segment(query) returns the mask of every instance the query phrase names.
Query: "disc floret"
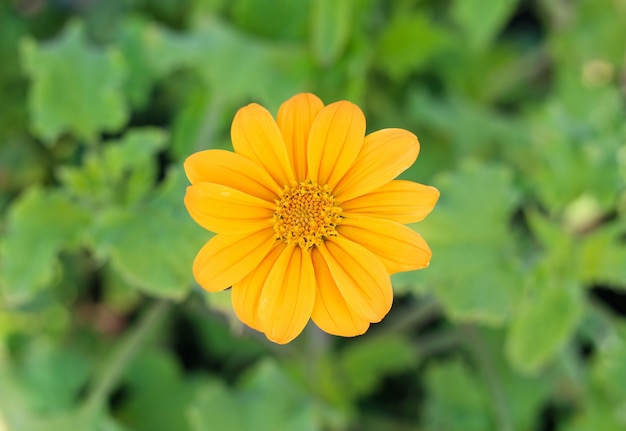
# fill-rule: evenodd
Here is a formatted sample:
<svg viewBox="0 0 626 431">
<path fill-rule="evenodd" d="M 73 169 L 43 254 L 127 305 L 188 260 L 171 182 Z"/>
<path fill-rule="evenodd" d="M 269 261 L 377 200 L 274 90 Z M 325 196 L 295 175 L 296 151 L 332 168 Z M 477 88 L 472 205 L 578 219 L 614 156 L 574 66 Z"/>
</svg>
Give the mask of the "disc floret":
<svg viewBox="0 0 626 431">
<path fill-rule="evenodd" d="M 292 186 L 285 186 L 279 196 L 275 201 L 276 207 L 273 218 L 273 225 L 277 240 L 281 240 L 290 245 L 298 245 L 305 250 L 309 250 L 315 246 L 319 246 L 329 237 L 337 235 L 336 228 L 342 217 L 342 208 L 337 206 L 328 185 L 321 186 L 311 181 L 305 181 Z"/>
</svg>

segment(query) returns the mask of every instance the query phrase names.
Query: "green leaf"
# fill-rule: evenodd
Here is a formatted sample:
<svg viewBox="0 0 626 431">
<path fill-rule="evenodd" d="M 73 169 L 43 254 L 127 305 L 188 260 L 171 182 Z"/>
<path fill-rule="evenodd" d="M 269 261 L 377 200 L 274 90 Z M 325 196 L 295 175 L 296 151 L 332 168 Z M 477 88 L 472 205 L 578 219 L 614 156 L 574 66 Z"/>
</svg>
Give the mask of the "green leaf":
<svg viewBox="0 0 626 431">
<path fill-rule="evenodd" d="M 412 226 L 421 233 L 432 248 L 433 255 L 430 267 L 417 273 L 420 279 L 436 293 L 447 314 L 454 320 L 482 322 L 488 324 L 500 324 L 506 320 L 516 305 L 522 288 L 522 274 L 516 252 L 516 242 L 509 227 L 509 221 L 518 199 L 518 193 L 512 184 L 510 171 L 502 167 L 469 162 L 462 165 L 456 173 L 439 175 L 432 183 L 442 192 L 440 199 L 432 214 L 424 221 Z"/>
<path fill-rule="evenodd" d="M 532 233 L 542 248 L 542 253 L 535 270 L 537 274 L 542 273 L 549 273 L 555 275 L 576 274 L 578 264 L 576 255 L 577 249 L 574 245 L 575 238 L 562 227 L 559 221 L 549 217 L 533 209 L 528 209 L 525 214 Z"/>
<path fill-rule="evenodd" d="M 44 416 L 33 416 L 28 412 L 22 411 L 18 417 L 9 417 L 7 430 L 32 431 L 66 431 L 72 429 L 84 431 L 131 431 L 121 425 L 113 419 L 101 413 L 97 415 L 85 415 L 81 409 L 74 409 L 65 412 Z"/>
<path fill-rule="evenodd" d="M 504 0 L 492 1 L 487 5 L 484 0 L 455 0 L 451 9 L 451 14 L 453 18 L 462 29 L 465 37 L 470 46 L 476 49 L 484 49 L 488 47 L 495 38 L 506 22 L 513 13 L 519 0 Z"/>
<path fill-rule="evenodd" d="M 206 385 L 195 396 L 189 406 L 187 415 L 191 431 L 202 431 L 211 429 L 217 431 L 247 431 L 245 416 L 242 413 L 242 407 L 241 403 L 231 391 L 223 384 L 219 380 L 215 380 Z"/>
<path fill-rule="evenodd" d="M 324 418 L 315 400 L 301 388 L 289 379 L 274 362 L 264 361 L 254 367 L 249 376 L 242 381 L 238 391 L 229 390 L 219 383 L 215 383 L 200 390 L 190 406 L 188 414 L 191 425 L 191 431 L 202 431 L 210 428 L 216 431 L 243 431 L 247 430 L 264 431 L 273 431 L 279 429 L 283 431 L 321 431 Z"/>
<path fill-rule="evenodd" d="M 264 43 L 256 39 L 250 39 L 221 23 L 215 21 L 206 26 L 195 35 L 201 48 L 197 66 L 213 90 L 223 96 L 238 100 L 245 97 L 252 97 L 264 103 L 270 109 L 276 108 L 278 104 L 299 91 L 308 80 L 313 69 L 311 62 L 305 50 L 297 46 L 283 46 Z M 220 59 L 218 64 L 214 59 Z"/>
<path fill-rule="evenodd" d="M 337 1 L 333 0 L 318 0 L 311 3 L 311 43 L 313 52 L 318 62 L 324 67 L 328 67 L 336 63 L 345 48 L 351 33 L 351 27 L 353 16 L 354 0 L 348 0 Z"/>
<path fill-rule="evenodd" d="M 591 286 L 595 283 L 604 283 L 616 288 L 626 288 L 626 269 L 623 263 L 626 259 L 626 248 L 621 240 L 624 230 L 623 222 L 619 220 L 603 224 L 584 235 L 580 235 L 584 230 L 578 227 L 579 222 L 573 222 L 572 217 L 576 217 L 586 221 L 580 225 L 586 228 L 595 226 L 600 219 L 596 214 L 590 218 L 583 214 L 576 216 L 566 213 L 563 222 L 553 219 L 534 210 L 526 210 L 526 217 L 532 233 L 541 245 L 542 249 L 542 254 L 536 270 L 545 273 L 558 274 L 572 277 L 580 283 Z"/>
<path fill-rule="evenodd" d="M 3 399 L 11 398 L 19 401 L 20 406 L 9 404 L 8 408 L 28 410 L 33 415 L 47 415 L 65 411 L 72 408 L 79 391 L 86 382 L 90 372 L 90 365 L 87 357 L 73 346 L 55 344 L 39 339 L 31 339 L 17 356 L 0 361 L 0 376 L 2 376 L 3 387 L 0 391 Z"/>
<path fill-rule="evenodd" d="M 205 385 L 204 379 L 195 377 L 187 378 L 180 368 L 176 359 L 170 352 L 158 350 L 149 350 L 135 360 L 125 373 L 125 379 L 127 395 L 116 413 L 120 421 L 135 431 L 186 431 L 190 429 L 185 413 L 186 407 L 191 403 L 198 388 Z"/>
<path fill-rule="evenodd" d="M 8 211 L 6 234 L 3 245 L 2 279 L 4 287 L 2 292 L 9 303 L 22 303 L 31 300 L 37 292 L 52 285 L 56 269 L 58 252 L 74 245 L 82 240 L 82 235 L 90 219 L 89 214 L 69 199 L 67 195 L 60 191 L 31 188 L 14 202 Z"/>
<path fill-rule="evenodd" d="M 153 28 L 148 21 L 135 17 L 131 17 L 123 22 L 120 26 L 120 32 L 116 33 L 117 44 L 123 56 L 126 67 L 126 79 L 124 83 L 124 91 L 127 95 L 132 106 L 139 108 L 143 108 L 148 101 L 152 87 L 157 79 L 157 71 L 153 68 L 149 58 L 147 46 L 151 43 L 150 32 Z"/>
<path fill-rule="evenodd" d="M 507 354 L 515 368 L 526 373 L 536 373 L 550 361 L 561 349 L 571 337 L 578 324 L 582 314 L 583 304 L 583 298 L 578 285 L 571 283 L 564 285 L 553 279 L 549 279 L 537 285 L 524 299 L 517 314 L 512 321 L 506 344 Z"/>
<path fill-rule="evenodd" d="M 602 393 L 605 399 L 611 403 L 617 408 L 623 407 L 622 404 L 626 398 L 626 387 L 623 382 L 626 382 L 626 340 L 621 336 L 626 333 L 624 325 L 621 325 L 622 330 L 621 334 L 616 331 L 612 336 L 608 337 L 601 342 L 597 351 L 593 358 L 591 373 L 593 383 L 599 393 Z"/>
<path fill-rule="evenodd" d="M 305 39 L 307 27 L 309 20 L 309 1 L 295 0 L 238 0 L 232 3 L 232 18 L 239 28 L 259 36 L 270 39 L 276 39 L 295 42 L 300 42 Z M 282 25 L 276 25 L 279 21 Z"/>
<path fill-rule="evenodd" d="M 440 26 L 436 24 L 434 20 L 422 13 L 413 14 L 399 14 L 386 26 L 377 49 L 377 64 L 395 80 L 401 80 L 407 77 L 410 73 L 419 69 L 435 56 L 442 53 L 447 47 L 450 42 L 447 32 Z"/>
<path fill-rule="evenodd" d="M 248 36 L 214 17 L 206 19 L 191 32 L 181 34 L 155 27 L 150 31 L 150 43 L 147 47 L 147 53 L 153 68 L 160 76 L 183 67 L 190 67 L 202 77 L 213 97 L 237 103 L 252 98 L 262 103 L 269 109 L 275 109 L 282 102 L 308 85 L 314 69 L 312 62 L 305 48 L 295 45 L 285 45 L 273 44 Z"/>
<path fill-rule="evenodd" d="M 340 362 L 346 384 L 354 398 L 372 393 L 387 375 L 407 370 L 415 363 L 415 354 L 407 340 L 399 336 L 392 335 L 385 337 L 378 337 L 362 339 L 358 342 L 350 345 L 341 353 Z"/>
<path fill-rule="evenodd" d="M 211 100 L 206 92 L 200 91 L 193 94 L 177 115 L 174 121 L 172 136 L 172 144 L 169 150 L 176 160 L 183 160 L 194 152 L 203 149 L 215 148 L 214 142 L 209 142 L 206 138 L 214 132 L 216 125 L 216 113 L 216 109 L 211 109 L 217 106 L 220 102 L 215 99 Z"/>
<path fill-rule="evenodd" d="M 72 21 L 58 38 L 42 45 L 31 39 L 24 40 L 21 49 L 23 67 L 31 80 L 31 87 L 29 93 L 29 104 L 34 131 L 46 142 L 52 143 L 63 133 L 69 132 L 86 141 L 93 141 L 101 131 L 116 131 L 126 122 L 128 114 L 122 91 L 124 76 L 123 60 L 119 52 L 112 49 L 102 49 L 90 46 L 86 40 L 82 24 L 78 21 Z"/>
<path fill-rule="evenodd" d="M 60 343 L 55 344 L 40 338 L 31 338 L 19 353 L 11 356 L 0 354 L 0 400 L 0 426 L 5 426 L 7 430 L 36 431 L 62 431 L 70 429 L 79 429 L 87 431 L 123 431 L 111 419 L 101 414 L 94 416 L 84 414 L 76 405 L 81 390 L 87 381 L 91 370 L 91 364 L 86 356 L 77 346 Z"/>
<path fill-rule="evenodd" d="M 191 270 L 194 257 L 202 245 L 211 235 L 195 225 L 188 215 L 183 204 L 184 191 L 187 183 L 181 171 L 171 171 L 167 180 L 158 190 L 154 198 L 145 204 L 134 207 L 116 207 L 108 209 L 98 215 L 93 232 L 93 240 L 96 253 L 101 259 L 110 259 L 114 269 L 121 274 L 128 283 L 150 294 L 179 300 L 184 298 L 191 288 L 193 279 Z"/>
<path fill-rule="evenodd" d="M 409 95 L 407 111 L 410 115 L 410 119 L 421 125 L 420 130 L 432 130 L 437 138 L 423 142 L 429 145 L 421 153 L 418 160 L 406 173 L 414 173 L 416 180 L 424 177 L 424 171 L 429 169 L 427 160 L 433 160 L 434 156 L 439 155 L 438 165 L 443 166 L 464 158 L 478 158 L 482 160 L 492 160 L 500 157 L 503 150 L 510 151 L 520 146 L 527 149 L 527 125 L 485 107 L 473 100 L 459 95 L 457 90 L 454 95 L 445 99 L 424 90 L 412 90 Z M 502 148 L 502 142 L 506 142 L 506 148 Z M 484 77 L 484 71 L 480 75 Z"/>
<path fill-rule="evenodd" d="M 589 402 L 562 427 L 563 431 L 588 431 L 592 430 L 613 431 L 623 431 L 626 427 L 626 420 L 623 415 L 623 407 L 620 409 L 614 409 L 609 405 L 601 400 L 596 398 L 595 394 L 589 393 Z"/>
<path fill-rule="evenodd" d="M 248 429 L 254 429 L 260 431 L 272 431 L 280 428 L 286 431 L 290 430 L 299 431 L 314 431 L 322 429 L 321 423 L 324 418 L 318 402 L 298 384 L 292 380 L 275 362 L 266 360 L 260 363 L 252 372 L 242 380 L 243 401 L 247 404 Z"/>
<path fill-rule="evenodd" d="M 607 92 L 601 97 L 584 99 L 585 106 L 597 107 L 598 112 L 581 113 L 576 117 L 569 112 L 570 108 L 557 101 L 548 104 L 534 116 L 530 122 L 531 148 L 524 169 L 526 180 L 533 189 L 541 203 L 552 214 L 561 214 L 574 202 L 584 197 L 594 200 L 602 212 L 610 212 L 614 207 L 616 199 L 623 185 L 620 175 L 618 154 L 624 140 L 623 119 L 617 119 L 618 112 L 622 112 L 621 103 L 617 101 L 615 92 Z"/>
<path fill-rule="evenodd" d="M 60 168 L 59 175 L 61 180 L 66 188 L 79 198 L 95 207 L 105 207 L 117 204 L 131 205 L 137 202 L 147 194 L 154 185 L 156 174 L 156 153 L 164 147 L 166 142 L 166 135 L 159 129 L 151 128 L 129 130 L 121 139 L 113 141 L 106 141 L 103 150 L 90 152 L 85 158 L 81 166 Z"/>
<path fill-rule="evenodd" d="M 426 375 L 426 388 L 429 395 L 424 408 L 424 421 L 428 430 L 437 431 L 453 430 L 476 431 L 485 431 L 493 428 L 493 423 L 491 417 L 484 387 L 476 377 L 474 372 L 458 359 L 435 363 L 428 368 Z"/>
<path fill-rule="evenodd" d="M 588 284 L 599 283 L 603 283 L 619 289 L 626 290 L 626 256 L 626 247 L 623 242 L 622 237 L 624 230 L 623 223 L 609 223 L 585 236 L 580 247 L 581 262 L 580 269 L 582 281 Z"/>
<path fill-rule="evenodd" d="M 107 188 L 117 188 L 122 196 L 121 201 L 128 204 L 138 201 L 151 189 L 155 181 L 157 166 L 156 154 L 165 147 L 167 136 L 162 130 L 154 128 L 133 129 L 126 133 L 119 141 L 111 141 L 104 151 L 101 169 L 106 170 L 105 175 L 108 181 Z"/>
</svg>

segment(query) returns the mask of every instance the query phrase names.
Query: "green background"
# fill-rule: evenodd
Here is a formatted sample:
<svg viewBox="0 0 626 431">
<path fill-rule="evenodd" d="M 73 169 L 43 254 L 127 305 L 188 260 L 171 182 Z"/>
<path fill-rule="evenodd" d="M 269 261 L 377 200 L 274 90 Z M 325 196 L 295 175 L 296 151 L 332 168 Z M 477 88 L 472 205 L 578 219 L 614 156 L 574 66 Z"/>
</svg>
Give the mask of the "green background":
<svg viewBox="0 0 626 431">
<path fill-rule="evenodd" d="M 616 431 L 626 429 L 626 3 L 622 0 L 151 0 L 1 0 L 0 9 L 0 431 L 304 431 L 503 430 Z M 311 325 L 293 344 L 278 346 L 240 324 L 231 311 L 229 293 L 206 295 L 193 281 L 190 263 L 210 234 L 193 224 L 182 203 L 186 183 L 181 163 L 190 153 L 207 148 L 230 148 L 229 127 L 236 109 L 254 100 L 275 112 L 282 101 L 301 91 L 313 91 L 327 103 L 347 98 L 365 109 L 369 131 L 396 126 L 416 132 L 422 145 L 419 159 L 402 177 L 440 188 L 441 200 L 426 221 L 413 226 L 432 246 L 433 258 L 429 269 L 394 275 L 395 302 L 388 317 L 362 337 L 347 339 L 328 336 Z"/>
</svg>

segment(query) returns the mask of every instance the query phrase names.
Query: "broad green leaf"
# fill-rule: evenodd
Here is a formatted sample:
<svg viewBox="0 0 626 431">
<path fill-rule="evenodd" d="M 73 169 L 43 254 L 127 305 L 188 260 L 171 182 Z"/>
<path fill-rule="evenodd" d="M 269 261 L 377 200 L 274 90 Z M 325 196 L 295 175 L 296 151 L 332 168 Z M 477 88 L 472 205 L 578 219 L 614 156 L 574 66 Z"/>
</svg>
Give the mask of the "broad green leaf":
<svg viewBox="0 0 626 431">
<path fill-rule="evenodd" d="M 618 119 L 622 111 L 614 92 L 594 100 L 587 99 L 586 103 L 591 103 L 604 113 L 597 118 L 581 123 L 580 119 L 568 112 L 569 108 L 558 102 L 548 104 L 534 115 L 530 123 L 532 151 L 528 152 L 528 159 L 524 165 L 525 179 L 536 193 L 541 203 L 551 214 L 561 214 L 572 203 L 586 196 L 595 200 L 601 211 L 608 212 L 612 209 L 623 182 L 620 178 L 618 153 L 624 139 L 623 119 Z M 587 121 L 593 113 L 581 114 Z"/>
<path fill-rule="evenodd" d="M 115 205 L 131 205 L 137 202 L 147 194 L 154 185 L 157 167 L 156 153 L 164 147 L 166 142 L 166 135 L 160 130 L 155 128 L 131 129 L 121 139 L 106 142 L 103 149 L 88 153 L 81 166 L 61 168 L 59 172 L 60 179 L 70 192 L 92 206 L 99 207 L 109 207 Z"/>
<path fill-rule="evenodd" d="M 312 50 L 319 64 L 325 67 L 332 66 L 338 59 L 345 48 L 350 36 L 353 16 L 354 0 L 344 0 L 340 1 L 330 0 L 317 0 L 310 3 L 311 11 L 311 29 L 310 34 Z"/>
<path fill-rule="evenodd" d="M 527 126 L 521 122 L 485 107 L 473 100 L 456 94 L 445 99 L 423 90 L 415 90 L 410 93 L 407 110 L 411 120 L 419 124 L 417 131 L 423 147 L 418 160 L 407 173 L 414 173 L 415 181 L 424 178 L 424 171 L 429 172 L 431 162 L 444 167 L 456 161 L 465 158 L 479 158 L 483 160 L 491 160 L 502 157 L 506 152 L 522 147 L 527 151 Z M 434 136 L 426 140 L 422 135 L 430 131 Z M 439 155 L 439 160 L 434 158 Z"/>
<path fill-rule="evenodd" d="M 311 2 L 307 0 L 238 0 L 233 2 L 232 11 L 232 18 L 239 28 L 245 31 L 268 39 L 286 41 L 299 42 L 304 41 L 309 20 L 309 6 Z"/>
<path fill-rule="evenodd" d="M 7 431 L 19 430 L 24 431 L 57 431 L 80 428 L 87 431 L 106 430 L 95 426 L 100 418 L 83 416 L 76 408 L 76 401 L 89 376 L 91 366 L 86 355 L 75 345 L 68 345 L 61 343 L 54 344 L 47 340 L 33 337 L 27 341 L 18 354 L 7 355 L 0 349 L 0 405 L 0 427 L 4 425 Z M 73 421 L 72 427 L 67 427 Z"/>
<path fill-rule="evenodd" d="M 187 416 L 189 425 L 191 431 L 202 431 L 211 429 L 217 431 L 248 431 L 246 418 L 242 411 L 242 404 L 231 390 L 218 380 L 215 380 L 206 385 L 196 394 L 193 400 L 189 405 Z"/>
<path fill-rule="evenodd" d="M 392 336 L 366 338 L 348 346 L 341 354 L 340 363 L 344 375 L 343 379 L 352 396 L 356 398 L 373 392 L 386 376 L 407 370 L 415 363 L 415 352 L 411 347 L 407 339 L 397 336 Z"/>
<path fill-rule="evenodd" d="M 573 283 L 560 283 L 555 279 L 549 279 L 539 283 L 523 299 L 521 306 L 512 321 L 506 344 L 507 354 L 512 364 L 519 370 L 526 373 L 536 373 L 549 363 L 568 341 L 576 328 L 581 317 L 583 306 L 583 299 L 579 286 Z"/>
<path fill-rule="evenodd" d="M 144 29 L 143 42 L 144 55 L 146 56 L 147 65 L 153 70 L 157 77 L 162 77 L 176 71 L 190 66 L 194 64 L 200 54 L 202 48 L 200 42 L 189 33 L 177 33 L 165 27 L 153 23 Z"/>
<path fill-rule="evenodd" d="M 626 259 L 626 248 L 620 239 L 624 230 L 623 223 L 619 220 L 604 224 L 597 228 L 593 228 L 601 218 L 595 212 L 590 219 L 584 215 L 575 215 L 566 213 L 563 221 L 542 214 L 534 210 L 527 210 L 526 217 L 532 233 L 541 246 L 541 257 L 538 261 L 537 271 L 544 273 L 566 275 L 576 280 L 580 283 L 591 286 L 595 283 L 605 283 L 616 288 L 626 288 L 626 269 L 623 264 Z M 579 235 L 590 227 L 592 228 L 591 232 Z M 575 221 L 573 217 L 579 217 L 583 222 Z"/>
<path fill-rule="evenodd" d="M 421 68 L 430 60 L 437 55 L 441 54 L 448 46 L 450 42 L 447 32 L 431 18 L 422 13 L 400 14 L 394 17 L 385 29 L 377 48 L 377 64 L 394 79 L 398 81 L 403 80 L 411 73 Z"/>
<path fill-rule="evenodd" d="M 609 223 L 585 236 L 582 241 L 580 249 L 580 263 L 581 281 L 591 284 L 596 283 L 603 283 L 622 290 L 626 289 L 626 255 L 626 247 L 622 240 L 622 235 L 624 231 L 623 223 Z"/>
<path fill-rule="evenodd" d="M 426 388 L 428 395 L 423 411 L 425 427 L 428 431 L 462 430 L 467 431 L 485 431 L 494 429 L 484 385 L 475 375 L 475 371 L 470 369 L 459 358 L 443 362 L 435 363 L 429 366 L 426 372 Z"/>
<path fill-rule="evenodd" d="M 120 424 L 114 419 L 101 413 L 93 416 L 84 414 L 81 410 L 76 410 L 65 413 L 40 419 L 32 428 L 25 429 L 22 431 L 66 431 L 72 429 L 79 429 L 82 431 L 132 431 Z"/>
<path fill-rule="evenodd" d="M 454 47 L 442 57 L 438 57 L 434 65 L 449 94 L 453 95 L 452 102 L 457 98 L 464 98 L 467 103 L 475 104 L 478 111 L 476 116 L 485 115 L 484 111 L 494 117 L 503 117 L 518 121 L 523 118 L 509 115 L 506 111 L 493 110 L 493 104 L 509 103 L 522 97 L 530 100 L 543 96 L 543 90 L 540 86 L 534 85 L 533 78 L 545 60 L 543 52 L 530 50 L 521 52 L 512 48 L 510 44 L 503 42 L 492 44 L 488 49 L 479 51 L 468 49 L 465 36 L 458 33 Z M 480 130 L 472 130 L 464 128 L 466 133 L 480 133 Z M 464 112 L 468 116 L 472 116 L 472 110 Z M 439 100 L 438 103 L 446 103 L 446 100 Z M 458 124 L 454 128 L 460 128 Z"/>
<path fill-rule="evenodd" d="M 252 39 L 217 21 L 209 21 L 193 35 L 202 49 L 196 63 L 199 70 L 214 91 L 233 100 L 251 97 L 264 103 L 268 109 L 275 110 L 280 103 L 299 91 L 305 85 L 313 71 L 311 61 L 305 50 L 297 46 L 283 46 L 264 43 L 256 39 Z"/>
<path fill-rule="evenodd" d="M 150 43 L 146 49 L 151 64 L 160 76 L 183 67 L 191 68 L 201 76 L 214 97 L 240 104 L 242 100 L 253 98 L 262 103 L 271 110 L 275 110 L 280 103 L 307 86 L 313 72 L 313 64 L 304 47 L 293 45 L 281 45 L 268 43 L 245 34 L 214 17 L 210 17 L 198 22 L 193 31 L 186 33 L 176 33 L 155 26 L 150 33 Z"/>
<path fill-rule="evenodd" d="M 123 203 L 130 204 L 139 200 L 153 187 L 156 175 L 157 165 L 156 153 L 165 147 L 167 137 L 162 130 L 153 128 L 129 130 L 120 140 L 111 142 L 103 152 L 103 164 L 100 168 L 106 170 L 105 175 L 107 182 L 104 187 L 117 188 Z"/>
<path fill-rule="evenodd" d="M 542 250 L 537 252 L 542 254 L 536 269 L 537 273 L 566 274 L 575 274 L 577 265 L 576 254 L 577 249 L 574 245 L 574 238 L 570 233 L 566 232 L 558 219 L 551 218 L 533 209 L 526 210 L 526 219 L 534 237 L 541 246 Z"/>
<path fill-rule="evenodd" d="M 190 430 L 185 412 L 186 408 L 192 400 L 197 389 L 205 384 L 204 379 L 196 377 L 188 378 L 180 368 L 176 358 L 169 351 L 148 350 L 134 361 L 126 370 L 125 379 L 127 395 L 121 404 L 116 414 L 121 423 L 136 431 L 185 431 Z"/>
<path fill-rule="evenodd" d="M 132 17 L 124 21 L 120 27 L 121 31 L 116 34 L 117 45 L 122 53 L 126 67 L 126 79 L 124 83 L 124 91 L 133 107 L 142 108 L 147 104 L 150 92 L 157 78 L 157 72 L 152 66 L 148 57 L 148 51 L 147 46 L 151 41 L 150 34 L 152 27 L 148 21 L 136 17 Z"/>
<path fill-rule="evenodd" d="M 238 390 L 229 390 L 219 383 L 214 383 L 200 390 L 189 407 L 188 414 L 192 431 L 203 431 L 207 429 L 218 431 L 244 431 L 248 430 L 263 431 L 273 431 L 279 429 L 283 431 L 311 431 L 322 430 L 322 422 L 324 418 L 315 400 L 301 388 L 289 379 L 277 365 L 269 361 L 263 361 L 254 367 L 248 376 L 238 386 Z"/>
<path fill-rule="evenodd" d="M 414 225 L 413 228 L 422 234 L 431 247 L 433 255 L 430 267 L 415 274 L 436 294 L 450 318 L 460 321 L 476 321 L 491 325 L 504 323 L 516 305 L 522 289 L 522 275 L 516 252 L 516 240 L 508 225 L 518 199 L 518 193 L 512 184 L 510 171 L 502 167 L 469 162 L 462 165 L 456 173 L 439 175 L 431 183 L 441 191 L 441 197 L 436 207 L 426 220 Z"/>
<path fill-rule="evenodd" d="M 71 430 L 92 431 L 132 431 L 120 425 L 116 420 L 99 412 L 97 415 L 86 415 L 81 409 L 74 409 L 64 412 L 50 415 L 38 416 L 31 415 L 31 413 L 26 411 L 21 411 L 17 416 L 9 416 L 6 423 L 7 431 L 19 430 L 20 431 L 64 431 Z M 5 425 L 2 421 L 2 408 L 0 408 L 0 425 Z"/>
<path fill-rule="evenodd" d="M 488 47 L 509 18 L 512 15 L 519 0 L 494 0 L 486 2 L 483 0 L 455 0 L 451 9 L 451 14 L 453 18 L 463 31 L 466 40 L 472 48 L 479 49 L 484 49 Z"/>
<path fill-rule="evenodd" d="M 2 249 L 1 276 L 4 287 L 2 294 L 9 303 L 22 303 L 31 300 L 39 291 L 53 285 L 58 253 L 62 250 L 75 245 L 83 239 L 84 232 L 89 221 L 89 214 L 70 199 L 62 191 L 49 189 L 31 188 L 14 202 L 8 212 L 6 232 Z"/>
<path fill-rule="evenodd" d="M 608 431 L 623 431 L 626 427 L 626 419 L 623 414 L 623 407 L 620 409 L 614 409 L 601 399 L 598 399 L 594 393 L 589 394 L 589 402 L 564 424 L 563 431 L 593 431 L 597 430 Z"/>
<path fill-rule="evenodd" d="M 222 106 L 222 100 L 210 96 L 205 92 L 201 91 L 192 95 L 179 112 L 174 121 L 172 133 L 172 144 L 169 148 L 169 150 L 176 160 L 183 160 L 196 151 L 220 147 L 216 144 L 215 133 L 217 126 L 217 113 Z"/>
<path fill-rule="evenodd" d="M 93 141 L 101 131 L 116 131 L 126 122 L 128 114 L 122 91 L 124 76 L 123 59 L 119 52 L 113 49 L 103 49 L 94 47 L 87 43 L 82 24 L 78 21 L 72 21 L 57 39 L 41 44 L 32 39 L 24 40 L 21 49 L 23 67 L 31 80 L 31 87 L 29 93 L 29 104 L 33 128 L 37 135 L 47 142 L 52 144 L 61 134 L 69 132 L 86 141 Z"/>
<path fill-rule="evenodd" d="M 275 362 L 267 360 L 258 364 L 252 372 L 241 381 L 242 401 L 247 405 L 247 423 L 248 429 L 254 429 L 258 431 L 272 431 L 278 428 L 288 431 L 314 431 L 323 429 L 322 424 L 324 419 L 320 403 L 289 377 Z"/>
<path fill-rule="evenodd" d="M 183 160 L 194 152 L 203 149 L 208 149 L 208 142 L 201 142 L 207 133 L 207 116 L 209 105 L 209 95 L 205 92 L 198 92 L 192 95 L 185 105 L 178 114 L 175 119 L 173 127 L 172 140 L 170 151 L 177 160 Z M 203 148 L 199 148 L 201 143 L 207 146 Z"/>
<path fill-rule="evenodd" d="M 52 344 L 37 340 L 33 340 L 27 348 L 14 363 L 13 377 L 27 393 L 29 407 L 32 411 L 42 414 L 64 411 L 72 407 L 79 392 L 85 384 L 91 370 L 91 366 L 86 355 L 77 350 L 74 346 L 65 346 L 61 344 Z"/>
<path fill-rule="evenodd" d="M 576 71 L 578 75 L 578 88 L 584 88 L 581 84 L 593 85 L 594 81 L 589 82 L 586 78 L 581 81 L 580 68 L 590 61 L 599 60 L 618 67 L 622 63 L 626 37 L 626 28 L 621 24 L 626 18 L 626 11 L 620 3 L 616 3 L 611 0 L 585 0 L 577 4 L 575 9 L 576 13 L 567 18 L 567 25 L 562 25 L 559 31 L 553 31 L 549 36 L 550 53 L 556 67 L 557 77 L 557 92 L 560 86 L 558 80 L 563 74 L 563 70 L 567 73 Z M 584 104 L 584 94 L 577 96 L 573 94 L 560 94 L 571 100 L 577 99 Z M 557 5 L 555 15 L 564 12 Z M 595 81 L 596 85 L 601 83 Z"/>
<path fill-rule="evenodd" d="M 592 380 L 598 392 L 603 394 L 604 398 L 618 408 L 622 407 L 626 399 L 626 387 L 623 382 L 626 382 L 626 340 L 622 337 L 626 333 L 624 325 L 621 325 L 621 334 L 617 331 L 612 336 L 608 337 L 600 342 L 598 350 L 594 356 L 591 371 Z"/>
<path fill-rule="evenodd" d="M 97 255 L 102 259 L 110 259 L 114 269 L 120 273 L 128 283 L 145 292 L 159 296 L 180 300 L 184 298 L 191 288 L 193 279 L 191 270 L 194 257 L 202 245 L 211 235 L 195 225 L 188 215 L 183 204 L 183 200 L 186 181 L 181 171 L 171 171 L 166 182 L 161 185 L 153 199 L 144 204 L 139 204 L 133 207 L 118 207 L 110 208 L 98 215 L 93 232 L 93 244 Z"/>
</svg>

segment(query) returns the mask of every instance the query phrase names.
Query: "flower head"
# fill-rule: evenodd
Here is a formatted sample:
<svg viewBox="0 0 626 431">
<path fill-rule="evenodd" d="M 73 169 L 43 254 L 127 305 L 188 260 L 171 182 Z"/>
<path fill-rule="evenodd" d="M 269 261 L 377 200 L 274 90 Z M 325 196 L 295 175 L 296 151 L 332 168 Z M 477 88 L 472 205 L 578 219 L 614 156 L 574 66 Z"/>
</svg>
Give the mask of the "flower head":
<svg viewBox="0 0 626 431">
<path fill-rule="evenodd" d="M 432 252 L 420 235 L 403 224 L 421 221 L 433 208 L 440 194 L 435 188 L 395 178 L 416 160 L 420 145 L 415 135 L 403 129 L 386 129 L 365 135 L 365 116 L 356 105 L 344 100 L 324 106 L 320 99 L 311 94 L 298 94 L 281 105 L 276 119 L 261 105 L 251 104 L 239 110 L 233 120 L 231 135 L 234 152 L 215 149 L 195 153 L 185 161 L 185 170 L 192 185 L 187 188 L 185 204 L 192 218 L 200 225 L 216 234 L 199 252 L 194 262 L 193 273 L 198 283 L 206 290 L 216 292 L 232 286 L 232 301 L 235 313 L 245 324 L 263 333 L 274 342 L 287 343 L 297 336 L 311 318 L 323 330 L 333 335 L 352 336 L 363 334 L 371 323 L 379 322 L 391 308 L 393 296 L 389 275 L 397 272 L 421 269 L 429 264 Z"/>
</svg>

